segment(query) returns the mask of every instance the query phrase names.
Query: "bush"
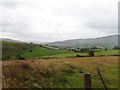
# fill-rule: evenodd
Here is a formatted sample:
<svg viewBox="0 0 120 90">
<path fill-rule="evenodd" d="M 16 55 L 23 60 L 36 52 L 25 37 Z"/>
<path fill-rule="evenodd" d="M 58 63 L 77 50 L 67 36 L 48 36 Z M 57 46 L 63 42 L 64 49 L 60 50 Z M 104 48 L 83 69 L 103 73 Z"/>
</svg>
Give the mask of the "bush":
<svg viewBox="0 0 120 90">
<path fill-rule="evenodd" d="M 105 52 L 106 51 L 109 49 L 105 48 Z"/>
<path fill-rule="evenodd" d="M 114 49 L 116 50 L 120 49 L 120 47 L 118 46 L 114 46 L 113 50 Z"/>
<path fill-rule="evenodd" d="M 38 46 L 42 47 L 44 46 L 40 45 Z"/>
<path fill-rule="evenodd" d="M 29 50 L 29 52 L 32 52 L 32 50 Z"/>
<path fill-rule="evenodd" d="M 25 60 L 25 58 L 24 57 L 20 55 L 16 55 L 15 58 L 17 60 Z"/>
<path fill-rule="evenodd" d="M 83 48 L 79 51 L 84 52 L 88 52 L 89 50 L 89 48 Z"/>
<path fill-rule="evenodd" d="M 76 57 L 83 57 L 81 55 L 77 54 Z"/>
<path fill-rule="evenodd" d="M 30 42 L 30 44 L 33 44 L 33 42 Z"/>
<path fill-rule="evenodd" d="M 94 51 L 89 51 L 88 54 L 88 56 L 94 56 Z"/>
<path fill-rule="evenodd" d="M 6 60 L 10 58 L 9 56 L 6 56 L 2 57 L 2 60 Z"/>
</svg>

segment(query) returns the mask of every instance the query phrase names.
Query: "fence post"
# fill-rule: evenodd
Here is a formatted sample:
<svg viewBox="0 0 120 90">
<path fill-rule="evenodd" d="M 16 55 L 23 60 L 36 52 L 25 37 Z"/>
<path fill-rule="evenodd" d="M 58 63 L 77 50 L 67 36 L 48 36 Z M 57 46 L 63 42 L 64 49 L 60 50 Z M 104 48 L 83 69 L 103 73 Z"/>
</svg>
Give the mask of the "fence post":
<svg viewBox="0 0 120 90">
<path fill-rule="evenodd" d="M 84 84 L 85 90 L 91 90 L 91 83 L 92 85 L 91 78 L 91 74 L 90 73 L 86 73 L 85 75 L 84 73 Z"/>
</svg>

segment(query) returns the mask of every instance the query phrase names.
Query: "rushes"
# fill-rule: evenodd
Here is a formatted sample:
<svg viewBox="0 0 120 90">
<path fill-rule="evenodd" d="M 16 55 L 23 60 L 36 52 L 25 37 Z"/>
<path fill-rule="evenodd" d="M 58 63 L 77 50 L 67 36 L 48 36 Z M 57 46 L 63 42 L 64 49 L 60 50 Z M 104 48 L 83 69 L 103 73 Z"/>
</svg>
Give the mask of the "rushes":
<svg viewBox="0 0 120 90">
<path fill-rule="evenodd" d="M 29 65 L 27 63 L 19 62 L 17 63 L 16 63 L 12 65 L 7 65 L 3 66 L 2 70 L 3 68 L 3 73 L 4 77 L 13 77 L 25 71 L 26 70 L 30 70 L 31 69 Z"/>
<path fill-rule="evenodd" d="M 118 74 L 116 68 L 117 70 L 117 67 L 118 61 L 116 57 L 93 57 L 88 57 L 87 58 L 83 58 L 81 59 L 77 58 L 53 59 L 38 59 L 34 60 L 32 59 L 21 61 L 3 61 L 3 78 L 2 83 L 4 88 L 45 88 L 65 87 L 73 87 L 71 88 L 78 87 L 83 87 L 83 74 L 87 72 L 93 73 L 92 74 L 93 84 L 93 88 L 94 87 L 100 88 L 103 87 L 102 82 L 101 84 L 100 79 L 97 72 L 96 66 L 99 66 L 102 73 L 102 75 L 105 81 L 109 81 L 110 82 L 106 82 L 107 87 L 116 87 L 117 85 L 117 78 Z M 114 77 L 115 76 L 117 77 Z"/>
</svg>

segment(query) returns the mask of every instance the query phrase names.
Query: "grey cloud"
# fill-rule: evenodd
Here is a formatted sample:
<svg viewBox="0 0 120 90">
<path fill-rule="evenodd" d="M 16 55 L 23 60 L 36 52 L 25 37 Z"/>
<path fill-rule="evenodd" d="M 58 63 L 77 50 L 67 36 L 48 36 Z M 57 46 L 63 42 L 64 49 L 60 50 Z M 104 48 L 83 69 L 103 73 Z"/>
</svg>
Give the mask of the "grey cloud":
<svg viewBox="0 0 120 90">
<path fill-rule="evenodd" d="M 95 12 L 91 14 L 88 14 L 87 18 L 85 19 L 87 19 L 84 24 L 85 24 L 85 26 L 92 29 L 99 30 L 99 31 L 102 30 L 104 32 L 114 34 L 112 33 L 117 33 L 118 31 L 118 23 L 117 10 L 113 11 L 110 12 L 110 11 L 105 10 L 105 11 L 101 9 L 95 9 L 99 11 L 95 13 Z"/>
<path fill-rule="evenodd" d="M 86 24 L 89 28 L 95 29 L 98 30 L 96 29 L 101 30 L 105 30 L 103 31 L 110 30 L 107 32 L 111 31 L 115 32 L 113 31 L 118 29 L 117 19 L 116 21 L 108 20 L 107 23 L 104 19 L 102 22 L 98 22 L 96 18 L 96 21 L 91 21 Z"/>
<path fill-rule="evenodd" d="M 30 0 L 33 2 L 27 3 L 23 3 L 23 5 L 18 2 L 13 1 L 11 2 L 6 2 L 2 3 L 4 13 L 3 14 L 3 19 L 2 23 L 0 27 L 2 27 L 3 33 L 5 37 L 13 38 L 17 38 L 23 40 L 45 41 L 52 41 L 69 39 L 74 38 L 82 38 L 97 37 L 97 35 L 102 36 L 102 35 L 115 34 L 117 33 L 117 13 L 116 7 L 112 7 L 113 11 L 109 8 L 112 3 L 111 2 L 109 6 L 106 1 L 98 0 L 102 2 L 103 3 L 97 3 L 96 0 L 91 0 L 90 2 L 87 0 L 83 1 L 79 0 L 63 0 L 58 2 L 55 0 L 50 0 L 52 1 L 46 0 L 47 1 L 42 0 L 38 0 L 38 2 L 33 0 Z M 106 8 L 106 4 L 108 5 Z M 106 3 L 103 5 L 101 4 Z M 89 33 L 92 32 L 94 33 Z"/>
<path fill-rule="evenodd" d="M 17 3 L 14 1 L 10 2 L 12 1 L 7 1 L 9 2 L 1 2 L 1 4 L 3 7 L 12 8 L 12 9 L 17 7 Z"/>
<path fill-rule="evenodd" d="M 82 2 L 82 3 L 78 1 L 77 3 L 69 4 L 65 6 L 63 3 L 63 7 L 52 9 L 53 10 L 52 13 L 55 14 L 63 16 L 79 18 L 81 18 L 84 20 L 78 22 L 82 22 L 84 23 L 86 27 L 93 29 L 99 30 L 103 30 L 103 32 L 112 33 L 116 33 L 118 28 L 117 21 L 117 7 L 116 10 L 112 8 L 114 8 L 118 6 L 113 7 L 111 3 L 111 6 L 107 6 L 107 4 L 106 4 L 107 2 L 102 2 L 102 1 L 98 4 L 100 5 L 95 5 L 94 3 L 92 7 L 92 5 L 88 7 L 87 8 L 87 4 L 89 3 L 86 3 Z M 81 5 L 83 4 L 86 5 L 86 6 Z"/>
</svg>

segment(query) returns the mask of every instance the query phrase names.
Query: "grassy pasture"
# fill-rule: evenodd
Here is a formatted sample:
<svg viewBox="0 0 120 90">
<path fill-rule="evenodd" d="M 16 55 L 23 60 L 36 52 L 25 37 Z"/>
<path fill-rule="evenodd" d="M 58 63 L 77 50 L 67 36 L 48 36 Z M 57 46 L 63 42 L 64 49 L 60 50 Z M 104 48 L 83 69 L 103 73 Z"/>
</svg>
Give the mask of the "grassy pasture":
<svg viewBox="0 0 120 90">
<path fill-rule="evenodd" d="M 101 55 L 105 56 L 114 55 L 119 55 L 119 50 L 109 50 L 107 51 L 95 52 L 96 57 L 97 56 L 101 56 Z"/>
<path fill-rule="evenodd" d="M 23 56 L 28 58 L 29 57 L 35 57 L 48 56 L 59 54 L 63 54 L 68 53 L 70 52 L 66 50 L 64 50 L 50 49 L 45 48 L 37 46 L 38 47 L 34 47 L 32 50 L 32 52 L 27 51 L 23 53 L 25 54 L 22 54 Z"/>
<path fill-rule="evenodd" d="M 0 47 L 1 50 L 2 48 L 2 54 L 3 52 L 2 57 L 9 56 L 10 59 L 14 59 L 16 55 L 20 54 L 21 55 L 25 57 L 25 58 L 38 57 L 45 56 L 49 56 L 58 54 L 62 54 L 71 53 L 71 52 L 67 50 L 63 50 L 51 49 L 45 48 L 40 46 L 36 44 L 34 45 L 35 44 L 20 43 L 11 42 L 3 41 L 2 43 L 2 47 Z M 29 52 L 29 50 L 32 50 L 32 52 Z"/>
<path fill-rule="evenodd" d="M 71 52 L 73 51 L 64 50 L 50 49 L 42 47 L 36 44 L 37 45 L 24 43 L 19 43 L 11 42 L 3 41 L 2 43 L 2 47 L 0 47 L 1 50 L 2 48 L 2 57 L 9 56 L 10 59 L 14 59 L 17 54 L 19 54 L 25 57 L 26 58 L 48 58 L 46 57 L 54 58 L 52 57 L 59 58 L 65 58 L 72 57 L 76 57 L 77 54 L 81 56 L 87 56 L 87 53 Z M 118 52 L 118 50 L 107 50 L 109 51 L 105 51 L 95 52 L 95 56 L 107 56 L 112 55 L 116 55 L 120 54 Z M 32 52 L 29 52 L 29 50 L 32 50 Z"/>
<path fill-rule="evenodd" d="M 103 88 L 103 86 L 97 73 L 96 68 L 99 67 L 100 69 L 101 74 L 108 88 L 117 88 L 118 86 L 118 57 L 116 56 L 105 56 L 103 57 L 93 57 L 75 58 L 70 58 L 52 59 L 35 59 L 37 60 L 30 59 L 23 61 L 3 61 L 3 80 L 2 80 L 4 89 L 5 88 L 26 88 L 24 87 L 31 88 L 84 88 L 83 77 L 84 74 L 89 72 L 92 76 L 92 87 L 95 88 Z"/>
<path fill-rule="evenodd" d="M 69 52 L 60 54 L 59 53 L 54 55 L 50 55 L 42 56 L 42 58 L 48 57 L 53 58 L 51 57 L 62 58 L 67 58 L 76 57 L 76 55 L 84 56 L 88 56 L 88 53 L 83 53 L 79 52 L 81 53 L 77 52 L 78 53 L 72 52 Z M 108 50 L 110 51 L 105 51 L 95 52 L 95 56 L 109 56 L 116 55 L 120 55 L 118 50 Z"/>
</svg>

